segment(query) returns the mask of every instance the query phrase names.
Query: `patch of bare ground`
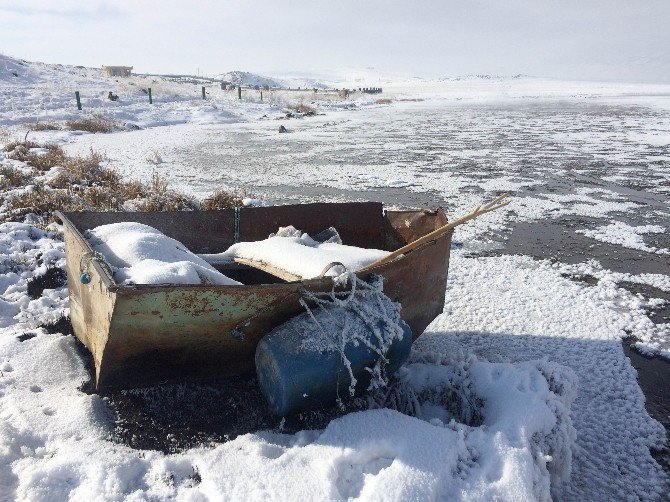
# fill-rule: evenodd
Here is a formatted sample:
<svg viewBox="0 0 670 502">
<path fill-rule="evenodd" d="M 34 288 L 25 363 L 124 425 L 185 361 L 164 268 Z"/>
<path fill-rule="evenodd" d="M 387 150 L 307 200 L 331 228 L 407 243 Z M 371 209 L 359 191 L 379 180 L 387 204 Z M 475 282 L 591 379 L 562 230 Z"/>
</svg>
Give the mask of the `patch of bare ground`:
<svg viewBox="0 0 670 502">
<path fill-rule="evenodd" d="M 391 104 L 393 101 L 391 99 L 385 98 L 381 98 L 383 99 L 378 99 L 374 102 L 377 104 Z"/>
<path fill-rule="evenodd" d="M 293 110 L 297 112 L 305 115 L 310 114 L 315 114 L 315 109 L 312 107 L 303 103 L 301 103 L 297 105 L 292 105 L 288 106 L 288 109 Z"/>
</svg>

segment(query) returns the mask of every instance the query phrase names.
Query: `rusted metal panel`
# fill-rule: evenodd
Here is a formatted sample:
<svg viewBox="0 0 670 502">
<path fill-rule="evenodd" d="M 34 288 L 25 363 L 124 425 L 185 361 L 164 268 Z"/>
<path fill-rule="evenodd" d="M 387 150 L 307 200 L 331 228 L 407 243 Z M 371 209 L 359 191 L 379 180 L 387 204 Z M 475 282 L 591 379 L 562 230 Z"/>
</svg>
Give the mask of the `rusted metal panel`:
<svg viewBox="0 0 670 502">
<path fill-rule="evenodd" d="M 196 211 L 144 212 L 94 212 L 88 211 L 62 213 L 65 217 L 71 221 L 81 234 L 100 225 L 121 222 L 137 222 L 152 226 L 166 235 L 179 241 L 194 253 L 215 253 L 222 252 L 234 243 L 235 212 L 232 208 L 224 210 Z"/>
<path fill-rule="evenodd" d="M 429 242 L 399 259 L 371 270 L 370 273 L 376 273 L 384 276 L 384 293 L 392 299 L 401 303 L 403 308 L 403 319 L 409 324 L 416 339 L 435 318 L 442 313 L 444 306 L 452 235 L 453 230 L 432 241 Z M 446 224 L 447 220 L 442 210 L 436 211 L 386 211 L 386 220 L 393 231 L 388 238 L 401 240 L 393 246 L 396 248 L 413 241 Z"/>
<path fill-rule="evenodd" d="M 105 354 L 97 380 L 98 387 L 126 387 L 150 385 L 162 382 L 235 375 L 254 371 L 253 360 L 257 342 L 270 330 L 302 310 L 299 304 L 300 290 L 326 291 L 332 287 L 331 279 L 320 279 L 300 283 L 199 288 L 190 290 L 176 287 L 151 291 L 145 288 L 130 290 L 119 290 L 111 324 Z"/>
<path fill-rule="evenodd" d="M 381 203 L 369 202 L 361 203 L 318 203 L 295 205 L 249 208 L 242 208 L 240 216 L 240 241 L 253 241 L 266 239 L 270 233 L 276 232 L 279 226 L 292 225 L 304 232 L 313 235 L 332 226 L 336 228 L 343 241 L 347 244 L 355 246 L 382 249 L 384 245 L 383 214 L 383 208 Z"/>
<path fill-rule="evenodd" d="M 403 258 L 397 260 L 374 269 L 369 273 L 377 273 L 384 276 L 384 293 L 395 301 L 401 302 L 403 309 L 403 319 L 409 324 L 416 339 L 435 318 L 443 312 L 449 260 L 452 231 L 413 251 Z"/>
<path fill-rule="evenodd" d="M 447 223 L 446 217 L 441 209 L 433 211 L 429 210 L 415 211 L 416 210 L 393 211 L 386 211 L 385 218 L 386 250 L 394 250 L 412 242 Z"/>
<path fill-rule="evenodd" d="M 115 295 L 110 289 L 111 282 L 107 272 L 96 263 L 89 264 L 86 270 L 89 274 L 91 279 L 89 285 L 83 285 L 80 280 L 81 271 L 80 268 L 81 258 L 85 253 L 90 251 L 90 247 L 69 221 L 64 220 L 65 232 L 66 268 L 69 297 L 70 316 L 74 332 L 77 337 L 92 353 L 97 369 L 102 360 L 111 321 L 113 308 L 115 301 Z"/>
</svg>

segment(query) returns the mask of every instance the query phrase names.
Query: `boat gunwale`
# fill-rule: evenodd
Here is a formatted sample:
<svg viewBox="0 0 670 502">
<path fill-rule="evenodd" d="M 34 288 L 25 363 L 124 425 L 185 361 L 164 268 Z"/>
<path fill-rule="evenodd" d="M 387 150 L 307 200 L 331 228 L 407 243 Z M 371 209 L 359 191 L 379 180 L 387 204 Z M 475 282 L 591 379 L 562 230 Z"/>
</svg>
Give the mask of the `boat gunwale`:
<svg viewBox="0 0 670 502">
<path fill-rule="evenodd" d="M 244 284 L 215 285 L 209 284 L 177 284 L 173 283 L 151 284 L 118 284 L 110 274 L 107 268 L 102 266 L 97 260 L 89 261 L 96 271 L 106 289 L 110 292 L 125 295 L 139 294 L 144 292 L 152 293 L 178 290 L 203 292 L 212 291 L 233 291 L 245 288 L 273 289 L 291 285 L 291 290 L 298 284 L 302 284 L 308 287 L 314 287 L 335 286 L 335 281 L 331 276 L 327 276 L 276 283 Z M 54 214 L 63 224 L 80 244 L 91 253 L 95 252 L 90 243 L 73 222 L 62 212 L 58 210 Z M 453 231 L 441 235 L 425 243 L 413 250 L 396 258 L 391 262 L 379 265 L 371 269 L 366 270 L 362 275 L 367 276 L 384 267 L 395 265 L 403 261 L 413 252 L 435 244 L 439 240 L 446 238 L 451 235 Z M 443 208 L 437 208 L 434 213 L 444 213 Z M 425 212 L 426 210 L 419 209 L 411 212 Z"/>
</svg>

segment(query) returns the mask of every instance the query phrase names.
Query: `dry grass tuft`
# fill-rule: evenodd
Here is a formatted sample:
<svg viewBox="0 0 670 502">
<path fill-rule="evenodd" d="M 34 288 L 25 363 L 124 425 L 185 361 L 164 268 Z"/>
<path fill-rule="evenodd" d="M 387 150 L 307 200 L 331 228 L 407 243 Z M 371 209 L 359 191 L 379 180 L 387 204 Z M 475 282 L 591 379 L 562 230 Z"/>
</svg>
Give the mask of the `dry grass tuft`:
<svg viewBox="0 0 670 502">
<path fill-rule="evenodd" d="M 26 173 L 20 169 L 15 168 L 11 166 L 0 166 L 0 190 L 5 190 L 24 186 L 29 184 L 33 177 L 30 174 Z"/>
<path fill-rule="evenodd" d="M 391 104 L 392 102 L 392 100 L 387 98 L 381 98 L 383 99 L 378 99 L 374 102 L 377 104 Z"/>
<path fill-rule="evenodd" d="M 60 130 L 61 126 L 55 122 L 37 122 L 33 124 L 33 123 L 26 124 L 26 127 L 31 131 L 41 131 L 56 130 Z"/>
<path fill-rule="evenodd" d="M 193 198 L 186 195 L 170 189 L 167 181 L 154 171 L 150 180 L 145 186 L 145 192 L 143 197 L 130 201 L 133 209 L 137 211 L 175 211 L 194 210 L 199 208 L 198 202 Z"/>
<path fill-rule="evenodd" d="M 93 186 L 81 191 L 80 198 L 89 210 L 102 211 L 122 211 L 124 202 L 123 194 L 121 191 L 102 186 Z"/>
<path fill-rule="evenodd" d="M 30 141 L 21 141 L 17 140 L 9 143 L 4 146 L 3 149 L 4 152 L 13 152 L 17 147 L 21 147 L 25 149 L 38 148 L 42 147 L 38 143 Z"/>
<path fill-rule="evenodd" d="M 67 157 L 63 164 L 64 169 L 50 183 L 53 187 L 64 189 L 69 188 L 75 185 L 79 185 L 87 187 L 104 186 L 112 190 L 117 189 L 121 182 L 121 175 L 113 169 L 103 167 L 99 165 L 105 157 L 92 151 L 88 156 Z"/>
<path fill-rule="evenodd" d="M 27 141 L 16 141 L 4 147 L 9 157 L 26 163 L 27 167 L 22 169 L 10 166 L 0 166 L 0 206 L 2 210 L 0 221 L 22 221 L 31 213 L 37 216 L 36 224 L 45 226 L 54 221 L 55 210 L 70 211 L 178 211 L 202 209 L 220 209 L 241 207 L 245 193 L 219 190 L 203 201 L 202 205 L 194 198 L 170 188 L 167 181 L 155 171 L 147 183 L 133 180 L 124 182 L 120 173 L 114 169 L 102 166 L 103 156 L 92 151 L 89 155 L 71 157 L 65 154 L 61 148 L 55 145 L 42 145 Z M 62 169 L 53 172 L 51 177 L 42 177 L 43 173 L 56 165 Z"/>
<path fill-rule="evenodd" d="M 146 158 L 147 163 L 154 164 L 154 165 L 161 164 L 163 163 L 163 159 L 162 156 L 158 150 L 153 150 L 151 155 L 150 156 Z"/>
<path fill-rule="evenodd" d="M 61 147 L 53 144 L 41 145 L 31 141 L 15 141 L 5 146 L 4 150 L 9 153 L 8 157 L 11 159 L 24 162 L 40 171 L 47 171 L 56 166 L 63 166 L 67 157 Z M 39 148 L 48 150 L 45 152 L 36 152 L 34 150 Z"/>
<path fill-rule="evenodd" d="M 66 127 L 71 130 L 84 131 L 94 133 L 108 133 L 119 127 L 118 123 L 112 120 L 107 119 L 98 114 L 91 115 L 92 116 L 69 121 L 66 122 Z"/>
<path fill-rule="evenodd" d="M 100 166 L 103 156 L 93 152 L 86 156 L 69 157 L 59 147 L 38 145 L 34 143 L 18 142 L 8 146 L 10 157 L 26 162 L 33 170 L 29 173 L 13 168 L 3 169 L 0 173 L 0 189 L 5 190 L 33 184 L 33 189 L 8 196 L 3 204 L 3 220 L 8 221 L 22 221 L 28 213 L 37 215 L 40 224 L 46 225 L 55 220 L 53 214 L 56 210 L 71 211 L 92 210 L 121 211 L 126 198 L 126 184 L 121 181 L 121 175 L 114 170 Z M 54 165 L 60 165 L 62 169 L 57 175 L 47 182 L 35 181 L 35 178 Z M 138 190 L 133 188 L 137 183 L 129 183 L 130 189 L 128 193 L 134 196 Z M 47 153 L 29 152 L 31 148 L 45 148 Z"/>
<path fill-rule="evenodd" d="M 57 190 L 50 190 L 43 186 L 38 186 L 34 191 L 28 192 L 24 192 L 11 198 L 7 202 L 6 207 L 8 214 L 5 218 L 5 221 L 21 221 L 30 213 L 36 214 L 43 225 L 47 225 L 55 220 L 54 213 L 57 210 L 70 211 L 79 211 L 87 209 L 82 199 L 69 191 Z"/>
<path fill-rule="evenodd" d="M 146 197 L 148 194 L 148 190 L 146 186 L 141 182 L 136 180 L 131 180 L 121 184 L 118 189 L 119 194 L 122 196 L 124 201 L 131 201 L 142 198 Z"/>
<path fill-rule="evenodd" d="M 201 209 L 206 210 L 216 210 L 237 208 L 243 206 L 243 199 L 247 194 L 227 191 L 222 189 L 216 191 L 210 196 L 204 199 L 201 204 Z"/>
</svg>

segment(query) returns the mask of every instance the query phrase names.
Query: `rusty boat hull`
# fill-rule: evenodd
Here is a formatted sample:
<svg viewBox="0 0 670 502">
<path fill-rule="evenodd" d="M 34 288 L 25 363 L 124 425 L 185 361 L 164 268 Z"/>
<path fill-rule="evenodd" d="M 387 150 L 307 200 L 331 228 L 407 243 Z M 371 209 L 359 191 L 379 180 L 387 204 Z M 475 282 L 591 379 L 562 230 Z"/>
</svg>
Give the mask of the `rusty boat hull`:
<svg viewBox="0 0 670 502">
<path fill-rule="evenodd" d="M 95 366 L 96 389 L 144 387 L 169 382 L 204 379 L 253 373 L 255 349 L 260 339 L 278 325 L 302 311 L 298 301 L 303 290 L 328 291 L 334 286 L 330 277 L 291 281 L 251 267 L 237 264 L 218 268 L 222 272 L 245 285 L 118 285 L 104 267 L 92 260 L 86 269 L 91 279 L 87 285 L 80 282 L 82 257 L 93 250 L 84 236 L 86 231 L 102 224 L 131 221 L 150 225 L 182 243 L 195 253 L 220 253 L 237 241 L 263 240 L 280 226 L 292 225 L 308 233 L 315 233 L 332 226 L 336 228 L 345 244 L 393 251 L 444 225 L 447 221 L 443 211 L 384 211 L 380 203 L 322 203 L 212 211 L 166 212 L 78 212 L 58 213 L 64 229 L 71 320 L 75 335 L 91 352 Z M 384 293 L 402 304 L 404 318 L 416 338 L 443 309 L 452 235 L 451 231 L 395 260 L 365 272 L 384 275 Z"/>
</svg>

